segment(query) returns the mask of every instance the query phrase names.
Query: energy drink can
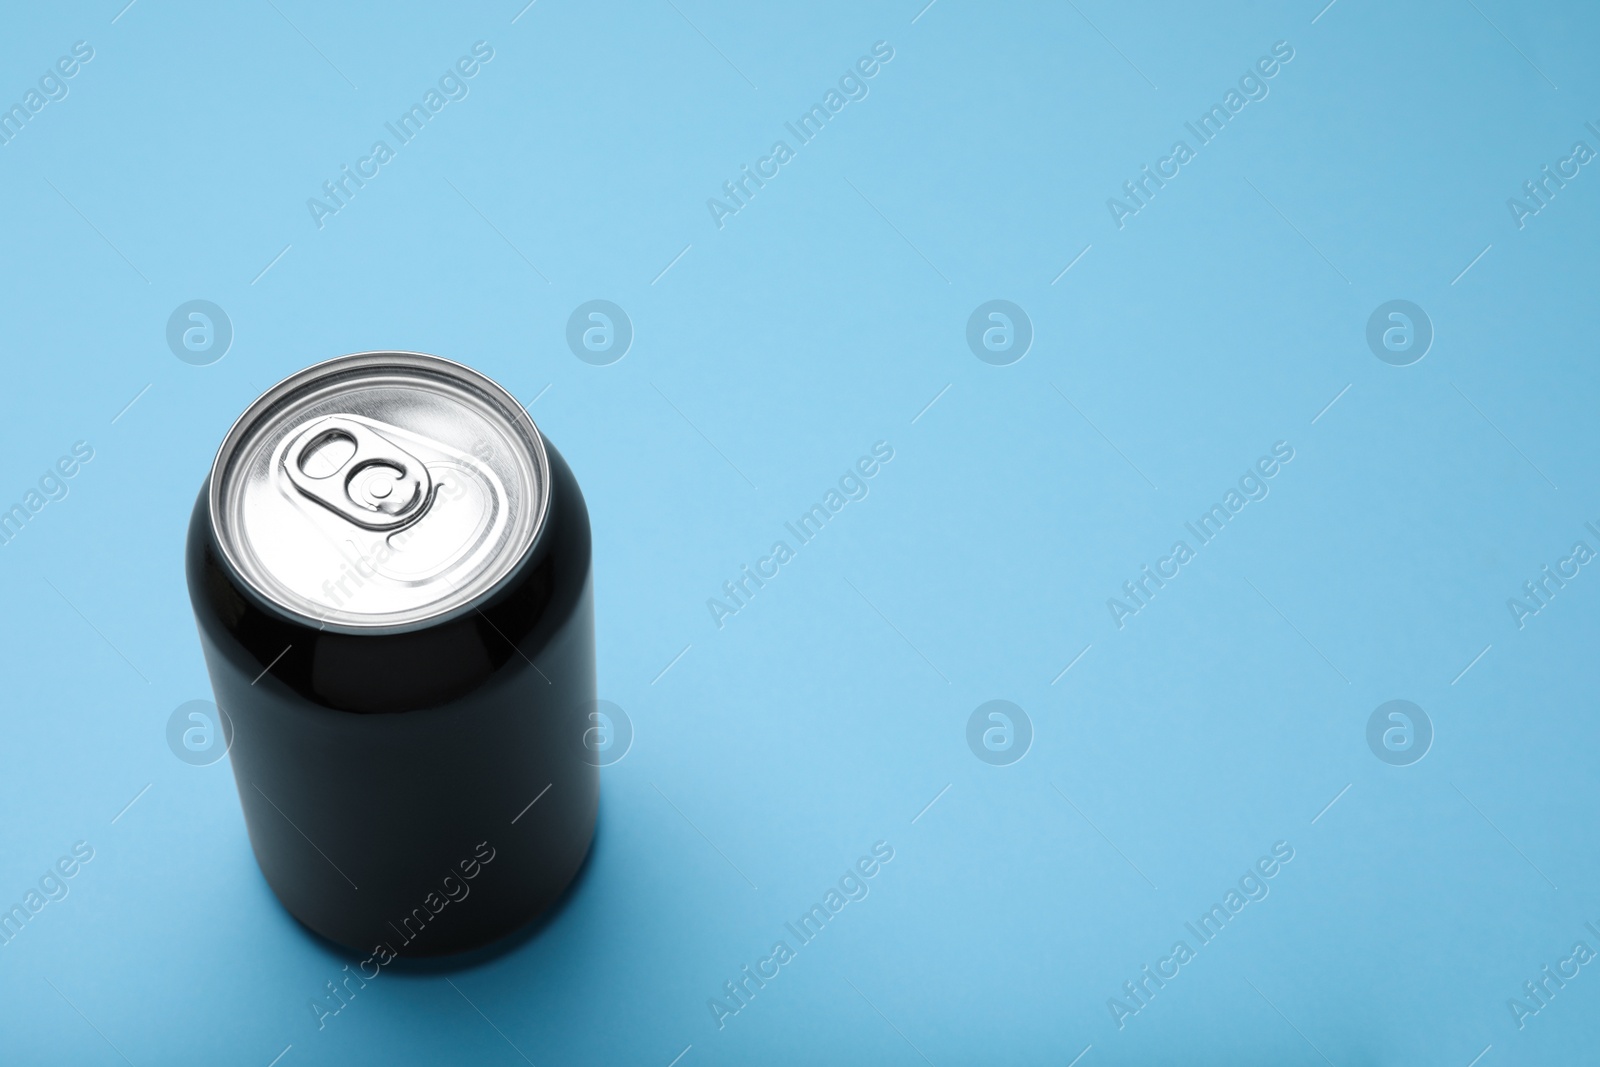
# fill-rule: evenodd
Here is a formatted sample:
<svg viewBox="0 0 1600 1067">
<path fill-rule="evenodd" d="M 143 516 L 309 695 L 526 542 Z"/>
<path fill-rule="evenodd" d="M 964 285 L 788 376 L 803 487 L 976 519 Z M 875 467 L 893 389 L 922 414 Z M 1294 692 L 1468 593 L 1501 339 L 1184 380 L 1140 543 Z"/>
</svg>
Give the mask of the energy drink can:
<svg viewBox="0 0 1600 1067">
<path fill-rule="evenodd" d="M 311 930 L 351 950 L 436 956 L 483 946 L 527 923 L 558 899 L 584 863 L 598 814 L 598 768 L 582 746 L 596 687 L 590 531 L 585 502 L 569 468 L 513 397 L 487 377 L 454 362 L 417 353 L 375 352 L 340 357 L 298 372 L 257 399 L 227 433 L 192 515 L 186 550 L 187 581 L 216 701 L 231 732 L 229 751 L 251 844 L 264 878 L 287 910 Z"/>
</svg>

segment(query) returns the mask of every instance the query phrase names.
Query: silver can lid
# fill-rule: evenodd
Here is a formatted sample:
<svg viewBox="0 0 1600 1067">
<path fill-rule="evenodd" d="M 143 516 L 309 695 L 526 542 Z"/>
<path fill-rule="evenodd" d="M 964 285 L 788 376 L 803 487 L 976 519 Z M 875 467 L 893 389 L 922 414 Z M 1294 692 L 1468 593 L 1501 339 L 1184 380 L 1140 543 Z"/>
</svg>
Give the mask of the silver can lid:
<svg viewBox="0 0 1600 1067">
<path fill-rule="evenodd" d="M 208 489 L 212 528 L 226 558 L 253 589 L 273 604 L 316 623 L 367 629 L 405 627 L 450 614 L 494 588 L 528 552 L 542 527 L 549 503 L 550 471 L 542 437 L 521 404 L 488 377 L 452 361 L 421 353 L 373 352 L 338 357 L 292 375 L 255 400 L 227 434 L 213 466 Z"/>
</svg>

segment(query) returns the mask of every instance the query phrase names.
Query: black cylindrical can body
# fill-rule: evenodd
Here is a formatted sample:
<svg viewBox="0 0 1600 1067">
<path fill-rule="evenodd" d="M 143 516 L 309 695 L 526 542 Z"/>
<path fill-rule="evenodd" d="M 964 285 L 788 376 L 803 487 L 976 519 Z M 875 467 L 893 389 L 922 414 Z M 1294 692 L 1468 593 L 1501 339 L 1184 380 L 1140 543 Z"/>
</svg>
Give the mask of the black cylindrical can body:
<svg viewBox="0 0 1600 1067">
<path fill-rule="evenodd" d="M 590 528 L 583 496 L 565 460 L 545 441 L 550 486 L 542 526 L 525 554 L 487 594 L 440 618 L 375 630 L 314 622 L 264 597 L 219 545 L 211 495 L 202 491 L 190 523 L 186 559 L 188 585 L 216 701 L 232 731 L 230 755 L 252 847 L 266 881 L 287 910 L 316 933 L 361 953 L 434 956 L 483 946 L 522 926 L 553 904 L 579 871 L 592 839 L 598 808 L 598 768 L 582 745 L 596 690 Z"/>
</svg>

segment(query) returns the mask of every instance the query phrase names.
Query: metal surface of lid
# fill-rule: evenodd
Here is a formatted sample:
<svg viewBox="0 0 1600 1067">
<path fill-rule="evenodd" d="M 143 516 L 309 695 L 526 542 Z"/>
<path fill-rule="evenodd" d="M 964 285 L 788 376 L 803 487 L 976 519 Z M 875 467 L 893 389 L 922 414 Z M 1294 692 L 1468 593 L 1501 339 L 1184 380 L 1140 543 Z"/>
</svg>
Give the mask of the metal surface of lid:
<svg viewBox="0 0 1600 1067">
<path fill-rule="evenodd" d="M 521 405 L 501 387 L 477 371 L 438 357 L 418 353 L 376 352 L 339 357 L 300 371 L 269 390 L 246 410 L 222 442 L 208 486 L 211 522 L 222 551 L 247 583 L 268 601 L 313 622 L 360 629 L 410 626 L 450 614 L 492 589 L 527 554 L 543 524 L 549 501 L 550 471 L 542 437 Z"/>
</svg>

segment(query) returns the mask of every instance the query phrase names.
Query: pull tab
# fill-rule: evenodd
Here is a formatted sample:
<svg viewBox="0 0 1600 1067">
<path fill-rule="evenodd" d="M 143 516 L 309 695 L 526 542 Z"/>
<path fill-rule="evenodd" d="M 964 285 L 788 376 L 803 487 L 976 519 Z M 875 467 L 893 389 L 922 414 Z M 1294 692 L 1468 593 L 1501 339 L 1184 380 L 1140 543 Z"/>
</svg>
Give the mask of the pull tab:
<svg viewBox="0 0 1600 1067">
<path fill-rule="evenodd" d="M 433 494 L 432 478 L 422 461 L 373 428 L 371 422 L 335 415 L 312 422 L 300 431 L 283 454 L 283 468 L 292 483 L 302 493 L 358 526 L 375 531 L 392 531 L 415 521 L 426 511 Z"/>
</svg>

